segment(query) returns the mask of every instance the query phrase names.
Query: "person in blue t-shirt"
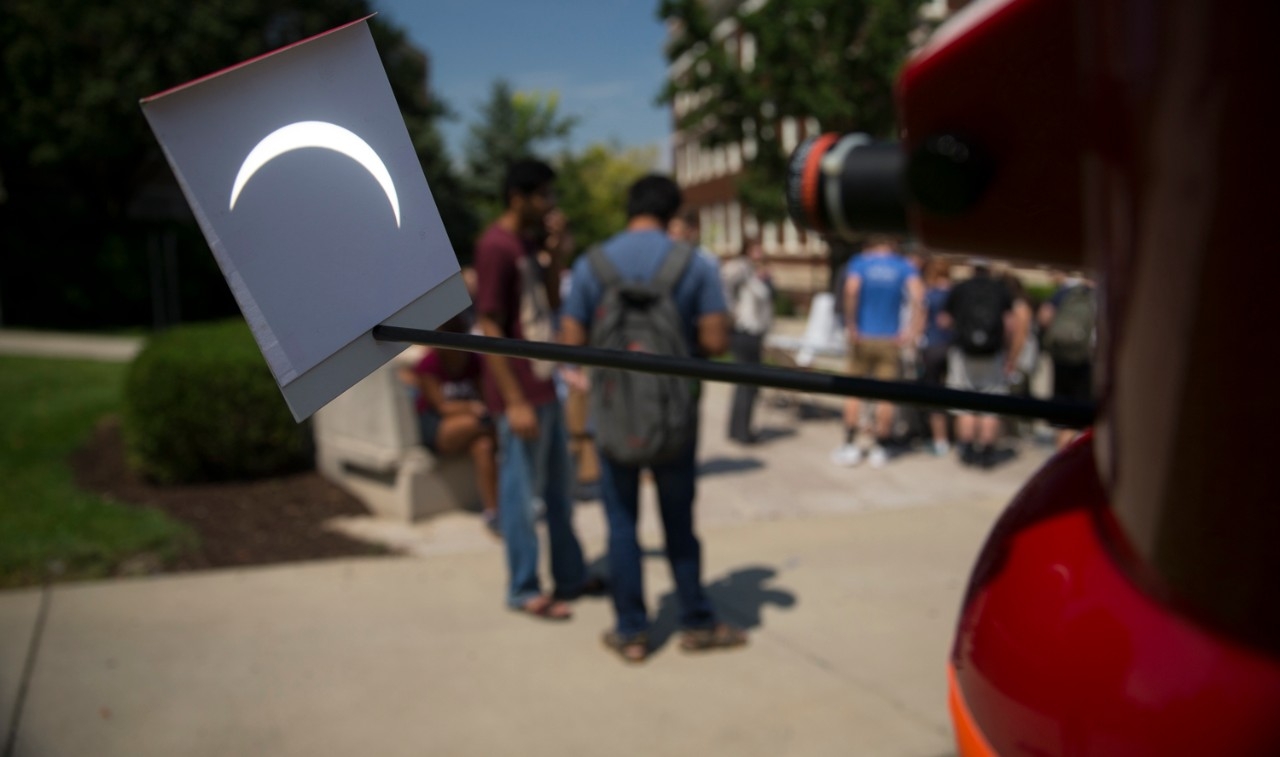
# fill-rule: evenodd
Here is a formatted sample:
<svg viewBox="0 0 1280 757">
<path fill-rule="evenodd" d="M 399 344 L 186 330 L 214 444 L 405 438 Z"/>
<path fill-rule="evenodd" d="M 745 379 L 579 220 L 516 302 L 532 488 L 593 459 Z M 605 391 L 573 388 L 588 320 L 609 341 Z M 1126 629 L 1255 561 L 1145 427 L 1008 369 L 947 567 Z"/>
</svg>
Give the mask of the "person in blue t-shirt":
<svg viewBox="0 0 1280 757">
<path fill-rule="evenodd" d="M 700 544 L 692 526 L 696 480 L 696 429 L 691 442 L 675 460 L 649 466 L 657 492 L 665 539 L 665 549 L 674 579 L 681 612 L 682 648 L 689 652 L 744 645 L 745 633 L 718 620 L 702 583 Z M 611 575 L 609 583 L 617 624 L 604 635 L 605 645 L 632 663 L 643 661 L 651 651 L 647 635 L 650 624 L 643 592 L 642 554 L 637 537 L 641 467 L 617 463 L 601 451 L 601 492 L 609 533 L 608 559 Z M 604 254 L 624 280 L 651 282 L 674 245 L 666 229 L 683 201 L 677 184 L 665 176 L 649 175 L 634 183 L 628 193 L 626 229 L 602 244 Z M 672 292 L 691 354 L 713 357 L 728 349 L 728 313 L 715 262 L 695 253 Z M 594 274 L 586 254 L 574 264 L 569 295 L 562 314 L 562 342 L 573 345 L 586 345 L 597 309 L 605 292 Z"/>
<path fill-rule="evenodd" d="M 862 253 L 849 262 L 843 293 L 846 334 L 849 346 L 849 371 L 851 375 L 886 380 L 902 379 L 902 347 L 916 344 L 923 329 L 923 286 L 918 271 L 897 252 L 896 241 L 892 236 L 872 235 Z M 840 465 L 855 466 L 861 461 L 863 454 L 857 443 L 862 407 L 860 399 L 848 399 L 844 410 L 845 442 L 832 453 L 832 460 Z M 882 401 L 876 406 L 874 431 L 876 440 L 867 455 L 872 467 L 880 467 L 888 460 L 885 445 L 891 437 L 895 409 L 891 404 Z M 906 321 L 902 317 L 904 298 L 909 305 Z"/>
</svg>

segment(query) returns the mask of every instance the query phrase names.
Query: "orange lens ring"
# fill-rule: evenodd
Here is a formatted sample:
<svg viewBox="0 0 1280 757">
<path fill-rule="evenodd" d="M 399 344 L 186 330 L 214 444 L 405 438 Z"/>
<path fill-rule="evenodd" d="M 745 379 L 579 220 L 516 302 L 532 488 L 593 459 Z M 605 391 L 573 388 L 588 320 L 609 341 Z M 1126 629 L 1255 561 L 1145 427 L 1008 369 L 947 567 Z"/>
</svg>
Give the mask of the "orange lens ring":
<svg viewBox="0 0 1280 757">
<path fill-rule="evenodd" d="M 947 668 L 949 691 L 949 707 L 954 727 L 958 753 L 959 757 L 997 757 L 996 753 L 991 747 L 975 722 L 960 692 L 954 669 L 949 662 Z"/>
<path fill-rule="evenodd" d="M 826 231 L 825 225 L 821 223 L 821 216 L 818 211 L 820 172 L 822 158 L 839 139 L 839 135 L 835 133 L 826 133 L 817 138 L 812 145 L 803 168 L 801 187 L 801 198 L 802 206 L 811 226 L 822 231 Z"/>
</svg>

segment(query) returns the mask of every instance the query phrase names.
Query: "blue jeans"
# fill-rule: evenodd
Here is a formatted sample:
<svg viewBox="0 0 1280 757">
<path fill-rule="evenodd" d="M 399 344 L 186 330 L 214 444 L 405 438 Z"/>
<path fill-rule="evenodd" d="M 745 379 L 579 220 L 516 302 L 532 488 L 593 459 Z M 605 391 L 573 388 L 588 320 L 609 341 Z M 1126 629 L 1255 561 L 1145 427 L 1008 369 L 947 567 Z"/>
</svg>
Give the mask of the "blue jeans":
<svg viewBox="0 0 1280 757">
<path fill-rule="evenodd" d="M 666 552 L 674 580 L 681 611 L 681 626 L 688 629 L 710 627 L 716 623 L 715 615 L 701 581 L 701 548 L 693 527 L 693 508 L 696 492 L 696 439 L 680 457 L 671 462 L 650 467 L 657 489 L 665 537 Z M 623 636 L 646 631 L 649 623 L 643 592 L 642 554 L 637 535 L 639 504 L 639 485 L 642 468 L 623 465 L 611 461 L 601 453 L 601 490 L 609 531 L 610 588 L 617 621 L 616 631 Z"/>
<path fill-rule="evenodd" d="M 509 572 L 508 605 L 518 607 L 541 594 L 538 573 L 540 551 L 536 523 L 535 501 L 541 499 L 548 531 L 551 556 L 551 570 L 557 594 L 573 595 L 580 591 L 587 577 L 583 552 L 572 526 L 572 506 L 569 494 L 570 470 L 565 423 L 560 402 L 554 401 L 535 408 L 540 432 L 534 440 L 519 439 L 512 431 L 504 414 L 497 421 L 499 451 L 498 476 L 499 523 L 504 539 Z"/>
</svg>

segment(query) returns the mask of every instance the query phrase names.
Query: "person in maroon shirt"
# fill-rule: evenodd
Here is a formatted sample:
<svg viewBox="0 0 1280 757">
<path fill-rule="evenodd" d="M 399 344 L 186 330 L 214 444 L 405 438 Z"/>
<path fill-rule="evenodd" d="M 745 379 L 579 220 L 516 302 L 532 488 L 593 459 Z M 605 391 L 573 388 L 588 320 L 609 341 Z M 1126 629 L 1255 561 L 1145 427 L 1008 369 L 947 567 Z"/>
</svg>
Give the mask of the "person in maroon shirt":
<svg viewBox="0 0 1280 757">
<path fill-rule="evenodd" d="M 496 446 L 494 426 L 487 407 L 480 397 L 481 358 L 475 353 L 454 350 L 432 349 L 414 367 L 415 381 L 418 387 L 417 408 L 423 445 L 441 456 L 470 455 L 474 465 L 485 526 L 493 533 L 498 534 L 497 513 L 497 497 Z M 469 318 L 458 316 L 440 327 L 440 331 L 463 333 L 468 331 Z"/>
<path fill-rule="evenodd" d="M 486 354 L 483 386 L 485 401 L 495 415 L 499 449 L 498 483 L 499 517 L 509 570 L 508 606 L 541 618 L 565 621 L 573 613 L 565 600 L 603 589 L 598 579 L 589 580 L 583 553 L 572 524 L 571 477 L 565 420 L 555 386 L 546 368 L 526 360 Z M 505 210 L 477 241 L 474 258 L 477 281 L 476 309 L 479 327 L 486 336 L 504 338 L 550 338 L 550 334 L 527 334 L 531 322 L 521 317 L 535 298 L 548 311 L 558 308 L 559 261 L 555 255 L 546 269 L 537 261 L 537 239 L 546 237 L 547 215 L 555 208 L 554 171 L 540 160 L 519 160 L 509 167 L 504 185 Z M 544 595 L 538 582 L 539 544 L 536 528 L 537 502 L 541 502 L 548 532 L 554 592 Z"/>
</svg>

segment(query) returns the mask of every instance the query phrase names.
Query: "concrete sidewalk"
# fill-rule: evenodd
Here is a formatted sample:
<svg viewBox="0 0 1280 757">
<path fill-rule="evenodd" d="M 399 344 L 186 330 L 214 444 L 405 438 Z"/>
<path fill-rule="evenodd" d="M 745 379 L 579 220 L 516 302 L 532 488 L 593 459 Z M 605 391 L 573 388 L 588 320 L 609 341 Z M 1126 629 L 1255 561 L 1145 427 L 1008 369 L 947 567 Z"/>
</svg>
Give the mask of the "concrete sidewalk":
<svg viewBox="0 0 1280 757">
<path fill-rule="evenodd" d="M 141 337 L 113 336 L 39 331 L 5 328 L 0 330 L 0 355 L 89 359 L 116 362 L 129 362 L 140 351 L 145 340 Z"/>
<path fill-rule="evenodd" d="M 524 618 L 500 607 L 501 563 L 484 551 L 420 559 L 372 559 L 59 587 L 53 591 L 49 617 L 23 714 L 16 754 L 171 755 L 522 754 L 545 755 L 943 755 L 952 749 L 946 713 L 944 662 L 964 577 L 995 508 L 974 504 L 724 527 L 707 534 L 707 572 L 714 600 L 728 619 L 753 629 L 750 647 L 697 658 L 680 653 L 671 638 L 644 667 L 628 667 L 602 650 L 598 638 L 611 619 L 606 600 L 582 600 L 571 623 L 560 625 Z M 0 634 L 7 706 L 38 605 L 38 591 L 0 595 Z M 674 631 L 674 608 L 664 563 L 655 557 L 646 564 L 661 639 Z"/>
<path fill-rule="evenodd" d="M 48 601 L 47 618 L 18 725 L 15 755 L 348 755 L 493 754 L 570 755 L 909 755 L 931 757 L 954 753 L 947 716 L 944 665 L 959 603 L 974 556 L 1003 505 L 1048 453 L 1029 444 L 1012 464 L 988 473 L 961 468 L 953 460 L 908 454 L 880 470 L 835 468 L 826 457 L 841 433 L 834 418 L 798 421 L 782 411 L 762 409 L 759 421 L 769 442 L 747 449 L 722 440 L 729 387 L 709 384 L 704 413 L 699 512 L 709 590 L 726 619 L 752 629 L 747 649 L 696 657 L 678 651 L 670 576 L 661 554 L 654 503 L 646 501 L 647 585 L 662 647 L 645 666 L 629 667 L 602 649 L 598 636 L 612 621 L 607 599 L 582 600 L 572 621 L 558 625 L 508 612 L 502 605 L 503 553 L 471 513 L 449 514 L 410 528 L 357 518 L 334 527 L 398 545 L 412 557 L 363 559 L 62 585 L 45 595 L 39 590 L 0 592 L 0 725 L 8 732 L 42 598 Z M 602 555 L 604 528 L 598 503 L 584 503 L 575 514 L 589 557 Z"/>
</svg>

